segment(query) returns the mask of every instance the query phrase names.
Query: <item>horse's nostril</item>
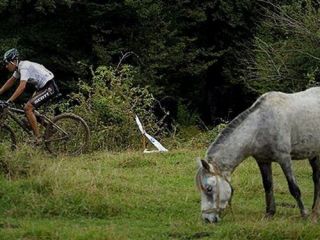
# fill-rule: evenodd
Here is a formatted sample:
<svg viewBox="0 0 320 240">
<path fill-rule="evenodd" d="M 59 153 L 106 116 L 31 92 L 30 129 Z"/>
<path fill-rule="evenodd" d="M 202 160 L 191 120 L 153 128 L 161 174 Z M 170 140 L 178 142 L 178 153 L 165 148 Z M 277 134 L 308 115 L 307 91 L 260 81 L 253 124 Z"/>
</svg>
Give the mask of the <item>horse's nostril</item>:
<svg viewBox="0 0 320 240">
<path fill-rule="evenodd" d="M 217 223 L 219 219 L 218 218 L 217 216 L 207 216 L 203 218 L 206 223 Z"/>
</svg>

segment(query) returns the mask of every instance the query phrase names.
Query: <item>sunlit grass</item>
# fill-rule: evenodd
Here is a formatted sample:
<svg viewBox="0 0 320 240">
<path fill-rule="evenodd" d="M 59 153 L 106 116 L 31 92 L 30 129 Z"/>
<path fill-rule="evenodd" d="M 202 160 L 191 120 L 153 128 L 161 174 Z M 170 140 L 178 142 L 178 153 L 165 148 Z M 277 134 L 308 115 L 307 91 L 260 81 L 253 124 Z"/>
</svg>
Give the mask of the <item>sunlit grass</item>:
<svg viewBox="0 0 320 240">
<path fill-rule="evenodd" d="M 301 219 L 293 198 L 289 193 L 285 179 L 279 167 L 275 163 L 273 166 L 277 212 L 272 220 L 264 219 L 265 203 L 260 174 L 254 159 L 248 159 L 241 164 L 233 174 L 232 183 L 235 191 L 231 210 L 227 210 L 223 221 L 215 225 L 204 224 L 200 217 L 200 196 L 195 187 L 194 176 L 197 168 L 195 157 L 204 155 L 205 149 L 200 151 L 180 150 L 162 154 L 143 154 L 139 152 L 111 153 L 97 153 L 75 157 L 53 158 L 40 151 L 31 151 L 23 149 L 16 153 L 2 153 L 1 158 L 7 165 L 11 175 L 3 173 L 0 182 L 0 239 L 316 239 L 320 234 L 320 226 Z M 311 170 L 307 161 L 294 162 L 294 168 L 302 193 L 304 202 L 309 210 L 312 203 L 313 189 Z"/>
</svg>

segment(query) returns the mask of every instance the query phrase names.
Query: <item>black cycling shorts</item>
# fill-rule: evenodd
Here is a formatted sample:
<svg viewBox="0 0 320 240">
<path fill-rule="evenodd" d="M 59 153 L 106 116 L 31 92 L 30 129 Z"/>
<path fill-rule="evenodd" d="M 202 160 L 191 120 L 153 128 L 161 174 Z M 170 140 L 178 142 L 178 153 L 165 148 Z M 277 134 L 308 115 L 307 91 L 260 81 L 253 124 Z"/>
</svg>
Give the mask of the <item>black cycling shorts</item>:
<svg viewBox="0 0 320 240">
<path fill-rule="evenodd" d="M 39 89 L 35 94 L 29 101 L 35 108 L 37 108 L 43 104 L 45 103 L 56 95 L 57 95 L 59 91 L 54 80 L 53 79 L 49 81 L 48 81 L 43 88 Z"/>
</svg>

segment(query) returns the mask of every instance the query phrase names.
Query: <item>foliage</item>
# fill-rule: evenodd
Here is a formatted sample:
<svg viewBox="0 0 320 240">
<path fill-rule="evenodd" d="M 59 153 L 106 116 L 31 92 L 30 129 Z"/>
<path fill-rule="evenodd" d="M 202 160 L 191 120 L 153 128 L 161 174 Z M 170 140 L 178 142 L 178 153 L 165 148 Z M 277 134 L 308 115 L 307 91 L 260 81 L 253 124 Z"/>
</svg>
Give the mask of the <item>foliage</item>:
<svg viewBox="0 0 320 240">
<path fill-rule="evenodd" d="M 87 0 L 83 1 L 61 0 L 7 1 L 3 0 L 0 3 L 0 53 L 11 47 L 19 47 L 24 58 L 42 63 L 55 73 L 57 82 L 65 95 L 77 89 L 77 78 L 90 79 L 90 71 L 77 62 L 96 67 L 101 65 L 116 66 L 123 55 L 128 52 L 134 53 L 131 57 L 126 59 L 126 63 L 140 68 L 141 78 L 136 80 L 141 86 L 150 85 L 150 91 L 159 99 L 165 96 L 171 96 L 197 114 L 216 118 L 226 107 L 218 105 L 219 94 L 227 98 L 234 81 L 238 83 L 241 54 L 239 53 L 245 43 L 250 42 L 255 31 L 255 24 L 259 21 L 258 4 L 253 0 L 221 1 L 204 0 L 200 1 L 152 1 L 148 0 L 136 1 L 130 0 L 118 1 L 114 0 L 106 1 Z M 5 74 L 1 74 L 2 82 L 5 78 Z M 210 109 L 217 109 L 216 113 Z M 240 88 L 236 92 L 242 92 Z"/>
<path fill-rule="evenodd" d="M 249 88 L 260 93 L 272 90 L 278 90 L 288 92 L 293 92 L 302 90 L 313 85 L 319 81 L 318 77 L 319 73 L 318 68 L 320 57 L 319 44 L 319 27 L 318 20 L 320 16 L 320 12 L 312 0 L 305 1 L 295 1 L 289 4 L 283 5 L 274 5 L 270 2 L 266 2 L 271 8 L 267 11 L 267 18 L 262 24 L 255 38 L 255 45 L 254 54 L 248 64 L 249 74 L 245 77 L 245 81 Z"/>
<path fill-rule="evenodd" d="M 87 122 L 92 133 L 92 149 L 122 150 L 128 148 L 132 148 L 141 147 L 141 135 L 135 122 L 135 115 L 139 116 L 146 130 L 151 134 L 156 134 L 161 133 L 161 128 L 153 112 L 153 108 L 155 99 L 147 87 L 140 87 L 133 84 L 138 74 L 137 69 L 125 64 L 118 70 L 111 67 L 101 66 L 96 69 L 93 74 L 92 82 L 90 83 L 81 80 L 79 83 L 79 92 L 72 93 L 70 103 L 73 111 L 83 117 Z"/>
</svg>

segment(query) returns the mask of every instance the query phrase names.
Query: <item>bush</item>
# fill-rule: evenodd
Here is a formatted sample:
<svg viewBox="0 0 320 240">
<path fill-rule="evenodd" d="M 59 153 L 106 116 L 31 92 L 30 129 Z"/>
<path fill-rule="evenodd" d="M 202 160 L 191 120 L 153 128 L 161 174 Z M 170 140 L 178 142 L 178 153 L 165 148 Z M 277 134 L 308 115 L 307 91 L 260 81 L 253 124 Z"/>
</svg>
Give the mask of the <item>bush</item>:
<svg viewBox="0 0 320 240">
<path fill-rule="evenodd" d="M 270 9 L 266 10 L 266 19 L 261 25 L 255 39 L 254 44 L 253 54 L 248 62 L 244 62 L 247 66 L 245 77 L 246 84 L 250 90 L 254 90 L 260 94 L 269 91 L 279 91 L 292 92 L 304 90 L 306 88 L 315 85 L 319 80 L 319 72 L 318 68 L 320 55 L 319 44 L 319 25 L 318 20 L 320 16 L 320 12 L 314 1 L 309 0 L 305 1 L 295 1 L 290 4 L 274 5 L 270 1 L 266 1 L 267 5 Z"/>
<path fill-rule="evenodd" d="M 155 100 L 153 96 L 146 87 L 135 86 L 134 83 L 138 75 L 137 69 L 125 64 L 119 71 L 111 67 L 103 66 L 98 67 L 93 73 L 92 83 L 81 81 L 79 83 L 79 92 L 71 95 L 70 105 L 74 105 L 71 110 L 81 116 L 86 120 L 90 128 L 92 137 L 91 142 L 92 144 L 91 149 L 122 150 L 128 148 L 136 148 L 141 146 L 141 135 L 135 122 L 135 115 L 137 114 L 143 123 L 146 130 L 151 134 L 155 134 L 159 133 L 161 129 L 153 112 L 153 108 Z"/>
</svg>

